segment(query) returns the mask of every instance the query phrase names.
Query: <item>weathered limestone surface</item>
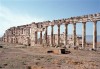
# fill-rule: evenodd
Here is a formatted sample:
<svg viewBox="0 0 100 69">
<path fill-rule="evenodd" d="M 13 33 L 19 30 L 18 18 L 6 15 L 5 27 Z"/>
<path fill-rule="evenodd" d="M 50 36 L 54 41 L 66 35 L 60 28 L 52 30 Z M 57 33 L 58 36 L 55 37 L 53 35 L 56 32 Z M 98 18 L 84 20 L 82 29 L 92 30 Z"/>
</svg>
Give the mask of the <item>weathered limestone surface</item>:
<svg viewBox="0 0 100 69">
<path fill-rule="evenodd" d="M 86 44 L 86 22 L 81 23 L 83 24 L 82 29 L 82 48 L 85 48 Z"/>
<path fill-rule="evenodd" d="M 53 33 L 53 24 L 51 27 L 51 43 L 52 47 L 54 43 L 54 39 L 53 36 L 54 38 Z"/>
<path fill-rule="evenodd" d="M 68 35 L 67 37 L 68 33 L 68 24 L 65 24 L 65 45 L 67 45 L 67 39 Z"/>
<path fill-rule="evenodd" d="M 58 25 L 58 46 L 60 43 L 60 25 Z"/>
<path fill-rule="evenodd" d="M 77 24 L 73 23 L 73 46 L 76 46 L 76 25 Z"/>
<path fill-rule="evenodd" d="M 68 33 L 68 24 L 73 24 L 73 46 L 76 46 L 77 39 L 76 38 L 77 34 L 76 36 L 76 25 L 77 23 L 81 23 L 83 24 L 82 31 L 82 48 L 85 48 L 86 42 L 86 22 L 93 22 L 94 29 L 93 32 L 94 30 L 93 35 L 93 49 L 96 49 L 97 37 L 97 25 L 96 27 L 97 21 L 100 21 L 100 13 L 96 13 L 98 14 L 92 14 L 80 16 L 73 17 L 64 19 L 60 19 L 51 21 L 47 21 L 39 22 L 37 23 L 33 22 L 30 24 L 19 26 L 16 27 L 12 27 L 6 30 L 4 34 L 0 39 L 1 40 L 4 42 L 14 43 L 19 44 L 27 45 L 36 46 L 34 45 L 38 44 L 38 42 L 41 44 L 45 43 L 46 44 L 50 43 L 52 46 L 56 44 L 58 44 L 58 45 L 62 43 L 62 39 L 61 38 L 62 36 L 60 34 L 60 25 L 64 24 L 65 26 L 65 31 L 63 39 L 64 39 L 64 45 L 67 45 L 68 43 L 67 39 L 68 35 L 67 37 Z M 53 28 L 54 25 L 57 25 L 58 27 L 58 32 L 57 37 L 53 32 L 54 29 Z M 50 38 L 47 33 L 48 31 L 48 27 L 51 26 L 51 33 Z M 40 32 L 40 38 L 38 38 L 38 32 Z M 42 32 L 45 32 L 45 35 L 42 35 Z"/>
<path fill-rule="evenodd" d="M 93 26 L 94 30 L 93 31 L 93 49 L 96 50 L 97 46 L 97 21 L 94 21 Z"/>
</svg>

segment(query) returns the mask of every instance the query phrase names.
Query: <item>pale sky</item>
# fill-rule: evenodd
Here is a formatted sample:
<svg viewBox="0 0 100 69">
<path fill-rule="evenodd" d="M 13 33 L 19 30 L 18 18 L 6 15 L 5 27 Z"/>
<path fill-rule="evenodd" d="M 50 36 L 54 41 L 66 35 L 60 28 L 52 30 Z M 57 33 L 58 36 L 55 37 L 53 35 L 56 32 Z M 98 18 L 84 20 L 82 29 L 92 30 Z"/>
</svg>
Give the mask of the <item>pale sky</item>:
<svg viewBox="0 0 100 69">
<path fill-rule="evenodd" d="M 100 0 L 46 0 L 48 1 L 44 0 L 0 0 L 0 36 L 2 36 L 6 29 L 10 28 L 9 27 L 21 25 L 30 24 L 32 22 L 38 22 L 50 20 L 51 21 L 55 19 L 56 21 L 56 19 L 69 18 L 75 16 L 79 16 L 89 14 L 100 13 Z M 86 34 L 88 35 L 92 35 L 93 33 L 93 28 L 92 21 L 91 23 L 87 23 L 87 25 L 86 30 L 87 28 Z M 77 34 L 81 34 L 82 32 L 82 24 L 77 24 Z M 68 28 L 68 33 L 71 34 L 72 34 L 72 25 L 69 25 Z M 99 28 L 100 30 L 100 22 L 98 22 L 97 25 L 97 29 L 98 33 L 96 34 L 100 35 Z M 61 28 L 61 33 L 64 32 L 64 29 L 62 25 Z M 55 28 L 55 34 L 57 30 L 57 29 L 56 25 Z M 49 28 L 49 33 L 50 31 L 50 26 Z"/>
</svg>

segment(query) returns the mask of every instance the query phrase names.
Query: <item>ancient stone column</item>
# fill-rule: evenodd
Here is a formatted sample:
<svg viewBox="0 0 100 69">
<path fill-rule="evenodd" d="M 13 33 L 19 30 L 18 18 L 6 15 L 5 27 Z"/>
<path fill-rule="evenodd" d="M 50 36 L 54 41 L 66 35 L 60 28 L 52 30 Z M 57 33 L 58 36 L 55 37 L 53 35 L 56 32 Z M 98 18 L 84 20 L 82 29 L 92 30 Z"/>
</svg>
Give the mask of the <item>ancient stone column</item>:
<svg viewBox="0 0 100 69">
<path fill-rule="evenodd" d="M 40 44 L 42 44 L 42 30 L 40 33 Z"/>
<path fill-rule="evenodd" d="M 73 23 L 73 46 L 76 46 L 76 23 Z"/>
<path fill-rule="evenodd" d="M 53 33 L 53 45 L 55 45 L 56 44 L 55 39 L 55 35 Z"/>
<path fill-rule="evenodd" d="M 53 46 L 54 41 L 53 34 L 53 26 L 55 25 L 52 25 L 51 28 L 51 45 Z"/>
<path fill-rule="evenodd" d="M 60 43 L 60 25 L 58 25 L 58 46 Z"/>
<path fill-rule="evenodd" d="M 93 26 L 93 49 L 96 50 L 97 46 L 97 21 L 94 21 Z"/>
<path fill-rule="evenodd" d="M 82 48 L 85 48 L 86 42 L 86 22 L 81 23 L 83 24 L 82 29 Z"/>
<path fill-rule="evenodd" d="M 37 44 L 37 30 L 35 33 L 35 44 Z"/>
<path fill-rule="evenodd" d="M 48 26 L 46 26 L 45 35 L 46 44 L 48 39 L 47 38 L 47 30 Z"/>
<path fill-rule="evenodd" d="M 67 41 L 68 29 L 68 24 L 65 24 L 65 45 L 67 45 Z"/>
</svg>

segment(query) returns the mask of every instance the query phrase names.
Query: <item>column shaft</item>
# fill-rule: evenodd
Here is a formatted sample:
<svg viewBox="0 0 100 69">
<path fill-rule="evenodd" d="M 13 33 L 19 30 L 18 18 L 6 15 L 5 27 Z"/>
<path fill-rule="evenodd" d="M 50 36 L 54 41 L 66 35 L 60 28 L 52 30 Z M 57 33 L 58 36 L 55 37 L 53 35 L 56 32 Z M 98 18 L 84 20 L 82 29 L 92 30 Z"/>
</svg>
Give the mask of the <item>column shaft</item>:
<svg viewBox="0 0 100 69">
<path fill-rule="evenodd" d="M 40 33 L 40 44 L 42 44 L 42 30 Z"/>
<path fill-rule="evenodd" d="M 53 46 L 54 41 L 53 34 L 53 24 L 51 27 L 51 45 Z"/>
<path fill-rule="evenodd" d="M 73 23 L 73 46 L 76 46 L 76 25 L 77 24 Z"/>
<path fill-rule="evenodd" d="M 58 46 L 60 43 L 60 25 L 58 25 Z"/>
<path fill-rule="evenodd" d="M 81 23 L 83 24 L 82 29 L 82 48 L 85 48 L 86 44 L 86 22 Z"/>
<path fill-rule="evenodd" d="M 37 32 L 35 32 L 35 44 L 37 44 Z"/>
<path fill-rule="evenodd" d="M 67 41 L 68 29 L 68 24 L 65 24 L 65 45 L 67 45 Z"/>
<path fill-rule="evenodd" d="M 97 46 L 97 22 L 96 20 L 93 24 L 93 49 L 96 50 Z"/>
<path fill-rule="evenodd" d="M 47 44 L 47 25 L 46 27 L 45 34 L 45 39 Z"/>
<path fill-rule="evenodd" d="M 53 44 L 55 45 L 56 44 L 55 39 L 55 35 L 53 35 Z"/>
</svg>

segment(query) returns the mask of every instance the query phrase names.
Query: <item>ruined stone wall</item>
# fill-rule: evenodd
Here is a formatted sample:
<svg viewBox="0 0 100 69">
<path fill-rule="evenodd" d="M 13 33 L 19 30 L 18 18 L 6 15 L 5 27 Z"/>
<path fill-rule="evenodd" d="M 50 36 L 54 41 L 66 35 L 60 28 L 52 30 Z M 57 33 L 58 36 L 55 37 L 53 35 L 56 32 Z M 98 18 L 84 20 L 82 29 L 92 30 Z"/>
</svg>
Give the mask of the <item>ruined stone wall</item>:
<svg viewBox="0 0 100 69">
<path fill-rule="evenodd" d="M 29 43 L 30 39 L 30 25 L 21 25 L 23 26 L 12 27 L 6 30 L 3 37 L 3 41 L 5 42 L 18 44 L 29 45 L 30 45 L 30 41 Z"/>
</svg>

